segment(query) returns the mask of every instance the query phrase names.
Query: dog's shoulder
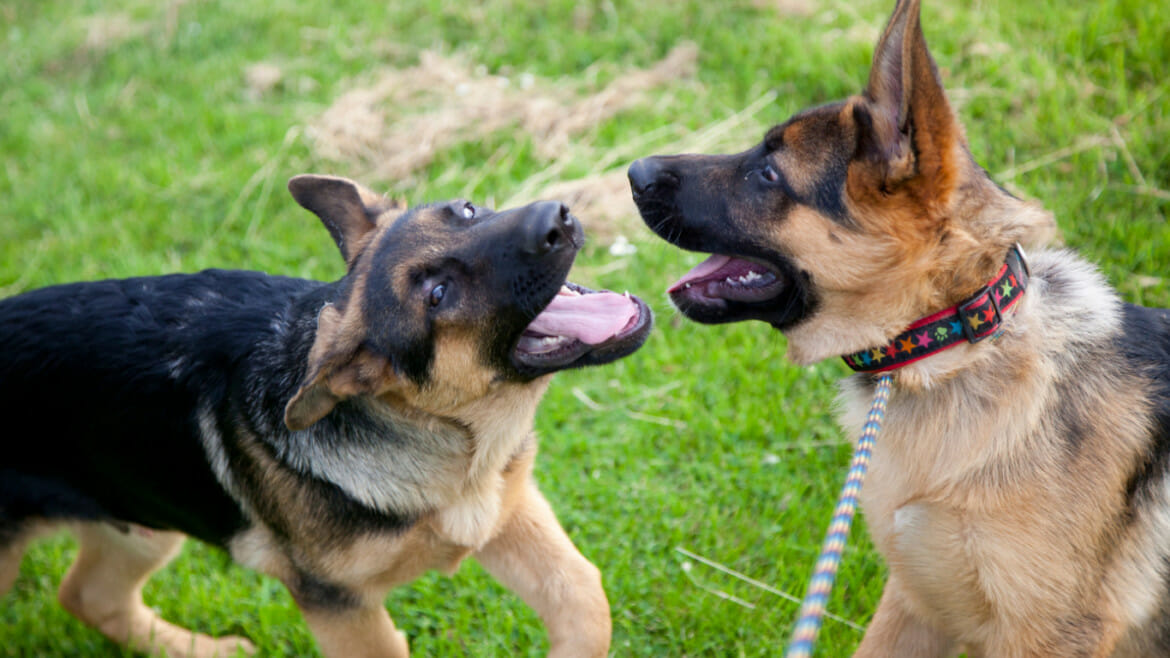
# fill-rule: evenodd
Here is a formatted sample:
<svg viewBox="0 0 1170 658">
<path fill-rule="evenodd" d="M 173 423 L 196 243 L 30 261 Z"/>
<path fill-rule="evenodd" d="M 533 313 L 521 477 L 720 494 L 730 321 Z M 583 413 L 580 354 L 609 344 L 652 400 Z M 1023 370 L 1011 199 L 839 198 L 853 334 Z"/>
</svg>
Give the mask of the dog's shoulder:
<svg viewBox="0 0 1170 658">
<path fill-rule="evenodd" d="M 1052 249 L 1035 252 L 1029 259 L 1031 275 L 1024 313 L 1030 315 L 1036 333 L 1035 338 L 1042 342 L 1036 348 L 1044 351 L 1067 352 L 1085 350 L 1112 349 L 1111 344 L 1122 329 L 1122 301 L 1097 267 L 1071 250 Z"/>
<path fill-rule="evenodd" d="M 1128 500 L 1142 500 L 1141 492 L 1152 493 L 1170 471 L 1170 310 L 1144 307 L 1124 302 L 1097 268 L 1069 250 L 1041 251 L 1032 261 L 1040 302 L 1037 311 L 1036 349 L 1048 354 L 1059 380 L 1057 404 L 1052 410 L 1053 417 L 1080 419 L 1072 426 L 1110 428 L 1109 445 L 1118 445 L 1117 436 L 1131 435 L 1141 456 L 1126 486 Z"/>
<path fill-rule="evenodd" d="M 1125 360 L 1146 383 L 1149 412 L 1150 439 L 1144 460 L 1127 488 L 1131 496 L 1142 489 L 1152 493 L 1153 485 L 1164 481 L 1166 472 L 1170 469 L 1170 310 L 1149 308 L 1126 303 L 1123 308 L 1123 331 L 1118 341 L 1119 349 Z"/>
<path fill-rule="evenodd" d="M 1046 331 L 1044 338 L 1051 341 L 1065 337 L 1068 342 L 1097 346 L 1132 362 L 1136 369 L 1144 372 L 1155 380 L 1170 382 L 1170 310 L 1144 307 L 1124 302 L 1096 267 L 1070 250 L 1040 251 L 1032 260 L 1033 281 L 1039 284 L 1033 294 L 1040 296 L 1042 302 L 1038 311 Z"/>
<path fill-rule="evenodd" d="M 1123 325 L 1125 338 L 1126 352 L 1147 361 L 1155 371 L 1157 379 L 1164 381 L 1170 386 L 1170 309 L 1150 308 L 1127 303 L 1123 307 Z"/>
</svg>

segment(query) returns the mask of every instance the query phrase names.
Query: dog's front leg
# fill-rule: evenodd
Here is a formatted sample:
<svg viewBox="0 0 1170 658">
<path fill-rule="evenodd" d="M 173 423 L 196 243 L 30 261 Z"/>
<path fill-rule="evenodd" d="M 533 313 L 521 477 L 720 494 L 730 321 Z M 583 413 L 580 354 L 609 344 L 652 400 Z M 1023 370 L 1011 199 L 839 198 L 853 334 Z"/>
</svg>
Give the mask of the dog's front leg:
<svg viewBox="0 0 1170 658">
<path fill-rule="evenodd" d="M 300 604 L 301 611 L 318 644 L 322 654 L 328 658 L 409 658 L 409 648 L 405 635 L 396 628 L 386 609 L 381 604 L 370 604 L 353 607 L 339 608 Z"/>
<path fill-rule="evenodd" d="M 951 642 L 942 634 L 911 613 L 904 602 L 895 577 L 891 576 L 887 583 L 878 606 L 854 658 L 880 658 L 896 656 L 900 658 L 938 658 L 951 655 L 954 649 Z"/>
<path fill-rule="evenodd" d="M 581 555 L 563 530 L 546 500 L 530 480 L 525 484 L 519 503 L 498 534 L 476 554 L 476 558 L 500 582 L 518 594 L 544 621 L 550 637 L 550 657 L 567 658 L 606 656 L 611 638 L 610 610 L 598 569 Z"/>
</svg>

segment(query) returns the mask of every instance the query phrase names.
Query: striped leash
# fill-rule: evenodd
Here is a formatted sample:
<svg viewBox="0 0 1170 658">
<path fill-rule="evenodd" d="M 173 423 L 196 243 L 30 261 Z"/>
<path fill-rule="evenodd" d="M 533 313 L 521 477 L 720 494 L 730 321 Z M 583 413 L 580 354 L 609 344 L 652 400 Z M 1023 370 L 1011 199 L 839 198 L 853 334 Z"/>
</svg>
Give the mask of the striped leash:
<svg viewBox="0 0 1170 658">
<path fill-rule="evenodd" d="M 881 429 L 891 387 L 891 374 L 885 373 L 880 376 L 867 420 L 854 452 L 851 466 L 844 484 L 804 599 L 798 614 L 798 620 L 785 653 L 785 658 L 810 658 L 816 638 L 826 612 L 827 601 L 832 588 L 856 509 L 858 497 L 869 465 L 875 440 Z"/>
</svg>

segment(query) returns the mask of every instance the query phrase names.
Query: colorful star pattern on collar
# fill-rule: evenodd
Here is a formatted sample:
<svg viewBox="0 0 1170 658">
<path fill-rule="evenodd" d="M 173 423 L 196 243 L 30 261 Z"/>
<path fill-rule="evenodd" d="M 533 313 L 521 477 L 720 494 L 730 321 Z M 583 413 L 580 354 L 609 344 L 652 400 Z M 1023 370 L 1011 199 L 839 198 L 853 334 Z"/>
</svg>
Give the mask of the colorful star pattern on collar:
<svg viewBox="0 0 1170 658">
<path fill-rule="evenodd" d="M 994 279 L 962 303 L 919 320 L 884 346 L 874 347 L 844 356 L 845 363 L 858 372 L 881 372 L 901 367 L 964 342 L 976 343 L 996 333 L 1002 324 L 1002 313 L 1012 307 L 1022 296 L 1029 278 L 1028 264 L 1019 245 L 1010 248 L 1005 262 Z"/>
</svg>

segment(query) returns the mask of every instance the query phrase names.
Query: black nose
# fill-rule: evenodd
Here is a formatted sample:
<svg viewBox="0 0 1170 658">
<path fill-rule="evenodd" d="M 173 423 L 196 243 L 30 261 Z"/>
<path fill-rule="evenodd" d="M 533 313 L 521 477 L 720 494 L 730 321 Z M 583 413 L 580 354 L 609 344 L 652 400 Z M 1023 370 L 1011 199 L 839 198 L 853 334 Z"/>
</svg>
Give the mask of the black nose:
<svg viewBox="0 0 1170 658">
<path fill-rule="evenodd" d="M 631 164 L 628 170 L 628 177 L 632 192 L 636 195 L 641 195 L 663 186 L 672 185 L 677 185 L 678 181 L 677 176 L 666 169 L 661 158 L 654 156 L 640 159 Z"/>
<path fill-rule="evenodd" d="M 525 252 L 535 255 L 541 255 L 553 252 L 573 243 L 573 237 L 578 228 L 577 222 L 563 203 L 552 201 L 544 201 L 532 204 L 526 224 L 523 244 Z"/>
</svg>

